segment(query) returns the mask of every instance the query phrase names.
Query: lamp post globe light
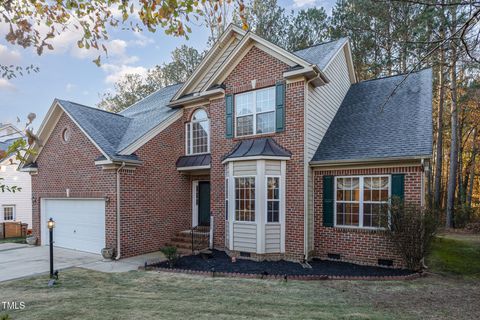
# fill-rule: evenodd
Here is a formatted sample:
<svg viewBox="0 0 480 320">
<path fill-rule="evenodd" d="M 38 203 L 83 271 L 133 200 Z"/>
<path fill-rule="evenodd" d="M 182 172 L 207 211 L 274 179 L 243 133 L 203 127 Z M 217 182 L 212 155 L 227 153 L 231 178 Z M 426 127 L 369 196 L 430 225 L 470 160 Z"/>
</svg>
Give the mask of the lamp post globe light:
<svg viewBox="0 0 480 320">
<path fill-rule="evenodd" d="M 55 227 L 55 221 L 51 218 L 50 218 L 47 223 L 47 226 L 49 230 L 49 239 L 50 259 L 50 278 L 53 278 L 54 276 L 53 256 L 53 230 Z"/>
</svg>

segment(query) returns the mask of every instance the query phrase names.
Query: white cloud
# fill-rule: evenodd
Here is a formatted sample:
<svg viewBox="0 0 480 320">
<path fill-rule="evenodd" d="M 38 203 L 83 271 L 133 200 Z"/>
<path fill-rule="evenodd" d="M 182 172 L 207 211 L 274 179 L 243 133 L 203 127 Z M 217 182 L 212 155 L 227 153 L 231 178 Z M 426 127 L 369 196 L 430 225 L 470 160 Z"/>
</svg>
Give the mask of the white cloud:
<svg viewBox="0 0 480 320">
<path fill-rule="evenodd" d="M 0 91 L 15 91 L 16 89 L 16 88 L 9 80 L 2 78 L 0 78 Z"/>
<path fill-rule="evenodd" d="M 6 46 L 0 44 L 0 63 L 4 65 L 18 64 L 19 63 L 21 59 L 21 55 L 18 51 L 10 49 Z"/>
<path fill-rule="evenodd" d="M 76 85 L 71 83 L 67 83 L 67 85 L 65 87 L 66 92 L 72 92 L 76 87 Z"/>
<path fill-rule="evenodd" d="M 139 32 L 133 32 L 133 34 L 136 39 L 131 41 L 132 44 L 142 47 L 144 47 L 150 44 L 154 43 L 154 40 L 144 35 L 143 33 Z"/>
<path fill-rule="evenodd" d="M 146 76 L 148 69 L 140 66 L 132 66 L 121 64 L 123 65 L 108 64 L 104 64 L 100 67 L 108 74 L 104 81 L 108 84 L 113 84 L 118 81 L 122 79 L 125 75 L 130 74 L 139 74 L 142 76 Z"/>
<path fill-rule="evenodd" d="M 317 0 L 293 0 L 294 4 L 294 6 L 300 8 L 306 6 L 311 6 L 316 4 Z"/>
</svg>

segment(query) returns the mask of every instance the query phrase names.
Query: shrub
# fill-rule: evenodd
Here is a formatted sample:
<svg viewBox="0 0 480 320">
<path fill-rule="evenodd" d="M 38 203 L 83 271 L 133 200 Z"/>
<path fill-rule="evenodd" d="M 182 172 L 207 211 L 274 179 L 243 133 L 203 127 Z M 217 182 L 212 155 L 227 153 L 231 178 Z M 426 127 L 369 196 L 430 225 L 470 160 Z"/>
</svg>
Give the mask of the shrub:
<svg viewBox="0 0 480 320">
<path fill-rule="evenodd" d="M 180 256 L 179 255 L 177 251 L 177 248 L 172 246 L 166 246 L 168 247 L 163 247 L 160 251 L 164 254 L 167 259 L 170 268 L 173 268 L 175 265 Z"/>
<path fill-rule="evenodd" d="M 474 210 L 463 204 L 461 205 L 456 206 L 453 219 L 454 219 L 454 224 L 455 228 L 464 228 L 473 220 L 474 214 Z"/>
<path fill-rule="evenodd" d="M 423 262 L 425 257 L 431 246 L 431 243 L 435 235 L 439 222 L 438 215 L 432 210 L 423 208 L 417 205 L 409 203 L 404 203 L 399 197 L 393 197 L 388 208 L 390 215 L 390 227 L 388 231 L 389 236 L 403 258 L 408 268 L 412 270 L 419 270 L 424 266 Z"/>
</svg>

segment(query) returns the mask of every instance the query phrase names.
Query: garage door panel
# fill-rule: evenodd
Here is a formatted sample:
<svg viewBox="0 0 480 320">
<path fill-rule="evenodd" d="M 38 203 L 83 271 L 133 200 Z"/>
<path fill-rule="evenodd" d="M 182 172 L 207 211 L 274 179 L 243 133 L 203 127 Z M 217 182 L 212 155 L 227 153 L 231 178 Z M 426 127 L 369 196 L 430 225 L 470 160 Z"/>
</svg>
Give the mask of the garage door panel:
<svg viewBox="0 0 480 320">
<path fill-rule="evenodd" d="M 42 214 L 43 225 L 46 225 L 46 221 L 51 217 L 55 220 L 56 224 L 54 231 L 54 242 L 55 246 L 96 253 L 100 253 L 101 249 L 105 246 L 105 204 L 104 200 L 63 199 L 47 199 L 44 203 Z M 48 244 L 48 235 L 41 238 L 45 239 L 44 244 Z M 49 230 L 45 227 L 45 235 Z"/>
</svg>

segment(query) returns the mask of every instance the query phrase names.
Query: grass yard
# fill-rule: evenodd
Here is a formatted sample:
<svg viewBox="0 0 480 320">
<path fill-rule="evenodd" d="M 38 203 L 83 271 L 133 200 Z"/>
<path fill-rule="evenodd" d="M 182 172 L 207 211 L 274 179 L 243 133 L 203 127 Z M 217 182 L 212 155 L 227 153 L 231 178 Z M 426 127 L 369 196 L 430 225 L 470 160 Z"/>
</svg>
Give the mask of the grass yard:
<svg viewBox="0 0 480 320">
<path fill-rule="evenodd" d="M 261 280 L 230 278 L 217 278 L 153 272 L 136 272 L 109 274 L 77 269 L 72 269 L 61 272 L 59 284 L 52 288 L 47 287 L 48 275 L 0 283 L 0 301 L 24 301 L 26 306 L 24 310 L 8 311 L 10 319 L 63 319 L 196 319 L 350 319 L 480 319 L 480 280 L 478 276 L 478 246 L 480 242 L 478 236 L 469 239 L 444 236 L 435 243 L 433 252 L 429 259 L 430 271 L 443 273 L 411 281 L 314 281 L 310 282 Z M 0 319 L 6 312 L 0 310 Z"/>
<path fill-rule="evenodd" d="M 225 278 L 215 278 L 151 272 L 137 272 L 110 274 L 94 272 L 81 269 L 72 269 L 61 273 L 61 281 L 53 288 L 47 288 L 47 276 L 13 281 L 0 284 L 0 301 L 24 301 L 27 306 L 24 310 L 9 312 L 11 319 L 202 319 L 273 319 L 458 319 L 471 319 L 480 317 L 480 282 L 446 278 L 434 276 L 411 281 L 392 281 L 388 282 L 366 281 L 316 281 L 310 282 L 290 281 L 286 283 L 281 281 Z"/>
<path fill-rule="evenodd" d="M 14 238 L 0 239 L 0 244 L 5 243 L 22 243 L 22 244 L 26 243 L 25 238 L 23 237 L 17 237 L 19 238 Z"/>
<path fill-rule="evenodd" d="M 452 233 L 442 234 L 434 240 L 432 247 L 432 251 L 427 260 L 427 264 L 432 272 L 447 275 L 452 275 L 466 278 L 470 278 L 480 280 L 480 235 Z"/>
</svg>

